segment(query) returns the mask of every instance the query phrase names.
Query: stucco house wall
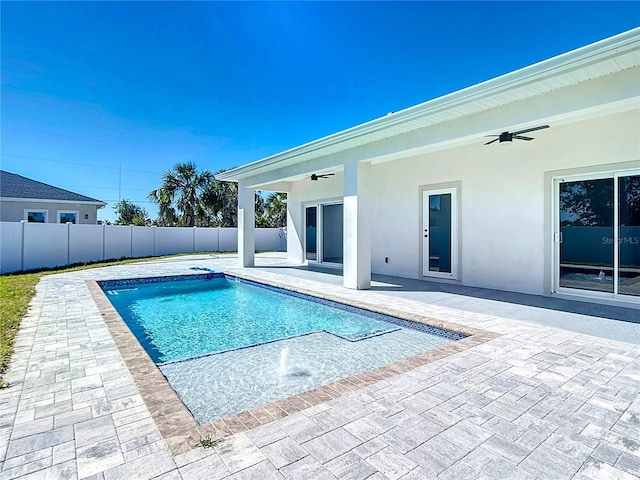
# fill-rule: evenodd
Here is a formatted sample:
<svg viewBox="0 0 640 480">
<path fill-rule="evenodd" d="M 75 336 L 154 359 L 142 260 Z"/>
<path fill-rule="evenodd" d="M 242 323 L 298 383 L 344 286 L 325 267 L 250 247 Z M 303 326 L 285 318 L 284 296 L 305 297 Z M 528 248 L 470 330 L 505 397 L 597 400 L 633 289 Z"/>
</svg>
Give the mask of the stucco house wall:
<svg viewBox="0 0 640 480">
<path fill-rule="evenodd" d="M 475 144 L 372 165 L 366 188 L 371 192 L 369 209 L 371 230 L 372 272 L 409 278 L 422 278 L 422 190 L 450 186 L 458 187 L 459 215 L 459 279 L 465 285 L 541 294 L 549 292 L 551 254 L 550 235 L 551 207 L 550 177 L 554 172 L 579 173 L 590 167 L 593 172 L 640 168 L 640 151 L 636 140 L 640 125 L 639 111 L 630 111 L 556 127 L 537 133 L 537 141 L 516 143 L 508 146 Z M 304 205 L 342 198 L 343 175 L 338 173 L 332 177 L 316 182 L 305 180 L 292 182 L 289 197 L 288 251 L 291 261 L 302 261 Z"/>
<path fill-rule="evenodd" d="M 47 223 L 58 223 L 58 211 L 78 211 L 79 224 L 97 224 L 97 205 L 93 205 L 74 203 L 55 203 L 32 201 L 12 201 L 4 200 L 0 202 L 0 221 L 6 221 L 15 222 L 25 220 L 25 210 L 31 209 L 34 210 L 47 210 Z"/>
<path fill-rule="evenodd" d="M 14 173 L 0 170 L 0 221 L 7 222 L 31 221 L 39 223 L 62 223 L 97 224 L 97 210 L 106 206 L 105 202 Z"/>
<path fill-rule="evenodd" d="M 470 146 L 427 154 L 400 161 L 373 166 L 370 189 L 377 193 L 372 197 L 371 212 L 382 221 L 371 221 L 372 255 L 372 272 L 412 278 L 421 278 L 421 190 L 457 182 L 459 191 L 460 280 L 467 285 L 541 294 L 548 292 L 546 274 L 550 262 L 551 246 L 548 242 L 551 202 L 546 196 L 551 192 L 545 175 L 555 171 L 578 172 L 587 167 L 605 171 L 639 166 L 638 146 L 631 141 L 640 129 L 638 112 L 627 112 L 607 117 L 554 128 L 539 133 L 536 141 L 508 145 Z M 593 142 L 584 142 L 584 138 L 598 139 Z M 384 263 L 384 257 L 389 257 L 389 263 Z"/>
</svg>

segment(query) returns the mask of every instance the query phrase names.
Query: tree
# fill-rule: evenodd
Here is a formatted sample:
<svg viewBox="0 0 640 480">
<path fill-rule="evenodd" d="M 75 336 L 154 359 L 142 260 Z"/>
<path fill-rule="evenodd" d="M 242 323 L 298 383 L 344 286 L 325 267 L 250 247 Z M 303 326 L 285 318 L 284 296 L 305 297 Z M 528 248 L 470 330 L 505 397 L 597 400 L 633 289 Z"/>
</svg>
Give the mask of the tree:
<svg viewBox="0 0 640 480">
<path fill-rule="evenodd" d="M 620 221 L 621 225 L 630 226 L 640 226 L 640 175 L 620 177 L 619 191 L 620 201 Z"/>
<path fill-rule="evenodd" d="M 159 220 L 166 225 L 172 226 L 176 225 L 189 227 L 207 225 L 209 221 L 208 205 L 203 193 L 214 179 L 212 173 L 206 170 L 199 171 L 193 162 L 177 163 L 173 170 L 165 171 L 162 176 L 162 185 L 148 194 L 149 199 L 159 205 Z"/>
<path fill-rule="evenodd" d="M 614 179 L 610 178 L 563 183 L 560 187 L 560 200 L 561 226 L 613 226 L 614 206 Z M 619 203 L 619 221 L 621 225 L 632 226 L 640 225 L 640 175 L 635 175 L 619 177 L 618 191 Z"/>
<path fill-rule="evenodd" d="M 216 179 L 214 176 L 226 170 L 222 169 L 215 173 L 210 181 L 203 191 L 203 202 L 209 215 L 209 226 L 220 227 L 237 227 L 237 209 L 238 187 L 237 183 L 231 182 L 224 182 Z"/>
<path fill-rule="evenodd" d="M 267 219 L 266 226 L 271 227 L 286 227 L 287 205 L 287 194 L 274 192 L 268 196 L 265 202 L 265 215 Z"/>
<path fill-rule="evenodd" d="M 148 197 L 158 205 L 158 218 L 153 224 L 163 226 L 237 227 L 238 213 L 238 183 L 216 180 L 215 175 L 226 171 L 222 169 L 213 174 L 207 171 L 198 172 L 194 163 L 178 163 L 172 171 L 164 172 L 162 186 L 150 192 Z M 260 192 L 256 192 L 255 201 L 255 223 L 257 227 L 282 227 L 286 225 L 286 193 L 272 193 L 265 198 Z"/>
<path fill-rule="evenodd" d="M 613 226 L 613 179 L 598 179 L 594 180 L 562 183 L 560 187 L 560 202 L 561 226 Z"/>
<path fill-rule="evenodd" d="M 269 228 L 269 219 L 266 213 L 266 203 L 263 197 L 261 192 L 257 191 L 255 193 L 255 227 L 260 228 Z"/>
<path fill-rule="evenodd" d="M 115 223 L 117 225 L 125 225 L 148 226 L 152 223 L 148 216 L 147 211 L 142 207 L 137 205 L 126 199 L 123 199 L 117 203 L 114 207 L 117 217 Z"/>
</svg>

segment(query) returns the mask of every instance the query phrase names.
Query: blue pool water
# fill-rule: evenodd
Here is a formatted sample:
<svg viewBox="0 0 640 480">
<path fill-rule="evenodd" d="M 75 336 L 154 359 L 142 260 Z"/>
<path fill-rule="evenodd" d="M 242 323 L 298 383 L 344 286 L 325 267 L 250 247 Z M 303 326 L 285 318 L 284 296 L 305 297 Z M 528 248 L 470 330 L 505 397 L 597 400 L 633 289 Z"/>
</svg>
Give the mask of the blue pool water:
<svg viewBox="0 0 640 480">
<path fill-rule="evenodd" d="M 317 387 L 421 352 L 463 337 L 457 334 L 318 299 L 311 301 L 298 294 L 284 293 L 272 288 L 239 281 L 221 275 L 208 279 L 203 276 L 162 281 L 154 280 L 101 282 L 101 286 L 116 309 L 198 421 L 203 423 Z"/>
</svg>

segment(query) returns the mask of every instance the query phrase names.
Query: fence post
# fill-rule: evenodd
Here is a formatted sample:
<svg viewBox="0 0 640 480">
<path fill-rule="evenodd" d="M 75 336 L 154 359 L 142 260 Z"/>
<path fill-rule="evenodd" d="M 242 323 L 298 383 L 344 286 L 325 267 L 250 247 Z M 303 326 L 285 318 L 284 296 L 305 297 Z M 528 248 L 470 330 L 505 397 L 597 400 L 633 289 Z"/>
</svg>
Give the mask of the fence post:
<svg viewBox="0 0 640 480">
<path fill-rule="evenodd" d="M 134 225 L 130 225 L 130 257 L 128 258 L 133 258 L 133 233 Z"/>
<path fill-rule="evenodd" d="M 151 228 L 153 229 L 153 248 L 152 255 L 153 257 L 157 256 L 156 251 L 156 226 L 152 226 Z"/>
<path fill-rule="evenodd" d="M 106 252 L 106 225 L 104 222 L 102 225 L 102 258 L 103 262 L 105 260 Z"/>
<path fill-rule="evenodd" d="M 25 245 L 25 225 L 27 222 L 27 220 L 21 220 L 22 227 L 21 230 L 21 270 L 24 270 Z"/>
<path fill-rule="evenodd" d="M 195 253 L 196 249 L 196 226 L 193 227 L 192 244 L 192 253 Z"/>
</svg>

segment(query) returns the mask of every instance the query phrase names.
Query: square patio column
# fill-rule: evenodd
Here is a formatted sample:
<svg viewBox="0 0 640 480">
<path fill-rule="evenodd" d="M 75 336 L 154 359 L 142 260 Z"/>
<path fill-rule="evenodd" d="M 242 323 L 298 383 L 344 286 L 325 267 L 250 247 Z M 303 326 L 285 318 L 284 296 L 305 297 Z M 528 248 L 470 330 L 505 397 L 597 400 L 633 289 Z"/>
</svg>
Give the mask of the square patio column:
<svg viewBox="0 0 640 480">
<path fill-rule="evenodd" d="M 287 258 L 290 263 L 295 264 L 302 264 L 304 261 L 304 248 L 303 243 L 304 235 L 303 210 L 302 203 L 298 195 L 291 192 L 287 192 Z"/>
<path fill-rule="evenodd" d="M 344 234 L 343 269 L 343 280 L 345 288 L 358 289 L 369 289 L 371 285 L 371 246 L 369 218 L 370 214 L 366 200 L 366 192 L 365 181 L 370 165 L 362 163 L 354 163 L 344 165 L 344 189 L 343 218 L 344 223 L 343 230 Z"/>
<path fill-rule="evenodd" d="M 241 267 L 249 267 L 254 266 L 255 256 L 255 190 L 246 186 L 239 182 L 238 185 L 238 252 L 239 262 Z"/>
</svg>

